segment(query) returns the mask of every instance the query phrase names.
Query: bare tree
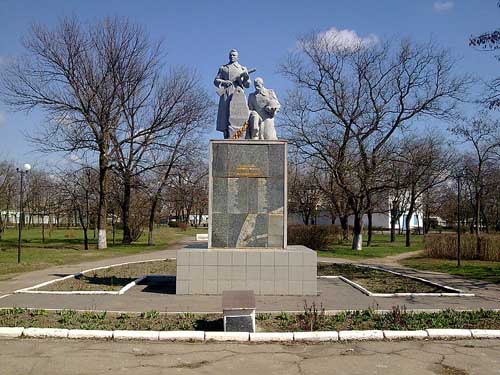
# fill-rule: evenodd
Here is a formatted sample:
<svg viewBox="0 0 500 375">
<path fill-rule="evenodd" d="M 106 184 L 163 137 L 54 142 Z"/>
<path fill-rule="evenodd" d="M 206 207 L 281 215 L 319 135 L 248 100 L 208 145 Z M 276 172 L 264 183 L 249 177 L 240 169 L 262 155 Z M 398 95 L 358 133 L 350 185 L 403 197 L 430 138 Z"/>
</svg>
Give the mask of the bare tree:
<svg viewBox="0 0 500 375">
<path fill-rule="evenodd" d="M 451 170 L 456 161 L 455 153 L 442 144 L 443 135 L 431 133 L 425 136 L 418 136 L 414 134 L 410 134 L 401 140 L 400 152 L 400 156 L 404 170 L 403 174 L 404 184 L 407 188 L 407 200 L 405 224 L 406 232 L 406 245 L 408 248 L 411 244 L 411 220 L 413 215 L 422 204 L 421 200 L 425 193 L 445 182 L 450 178 Z"/>
<path fill-rule="evenodd" d="M 300 51 L 291 54 L 279 70 L 294 83 L 294 89 L 288 96 L 283 123 L 292 144 L 299 149 L 304 158 L 320 159 L 330 170 L 340 188 L 346 196 L 354 216 L 353 249 L 361 250 L 362 246 L 362 217 L 370 207 L 369 197 L 387 188 L 381 176 L 386 162 L 382 156 L 388 154 L 387 146 L 389 141 L 398 130 L 424 116 L 447 117 L 455 110 L 456 100 L 462 96 L 470 81 L 469 77 L 460 77 L 453 74 L 455 63 L 448 53 L 432 44 L 416 44 L 406 40 L 396 43 L 385 42 L 372 44 L 345 45 L 341 40 L 319 34 L 304 38 L 299 43 Z"/>
<path fill-rule="evenodd" d="M 0 161 L 0 240 L 6 228 L 6 226 L 10 223 L 10 219 L 12 215 L 11 209 L 15 206 L 14 198 L 17 194 L 16 174 L 15 167 L 12 163 L 4 161 Z"/>
<path fill-rule="evenodd" d="M 288 171 L 288 187 L 289 193 L 290 211 L 301 215 L 303 223 L 307 225 L 311 224 L 315 224 L 317 215 L 317 210 L 321 202 L 322 190 L 314 183 L 317 179 L 316 174 L 316 169 L 310 165 L 297 163 L 290 166 Z"/>
<path fill-rule="evenodd" d="M 89 242 L 88 231 L 91 222 L 91 218 L 95 213 L 95 209 L 97 201 L 98 192 L 95 188 L 98 177 L 98 173 L 92 168 L 87 166 L 74 171 L 68 171 L 60 175 L 61 185 L 69 207 L 73 208 L 77 214 L 79 223 L 83 231 L 84 239 L 84 249 L 89 250 Z"/>
<path fill-rule="evenodd" d="M 53 30 L 39 25 L 34 25 L 23 43 L 27 54 L 7 66 L 2 77 L 2 95 L 6 103 L 19 110 L 41 109 L 47 114 L 48 120 L 43 132 L 32 138 L 42 151 L 83 152 L 95 152 L 98 157 L 99 185 L 99 201 L 97 222 L 98 232 L 98 249 L 106 248 L 107 207 L 106 200 L 108 186 L 107 182 L 111 149 L 111 136 L 118 125 L 121 117 L 123 100 L 120 96 L 125 85 L 130 89 L 126 91 L 131 95 L 137 78 L 136 67 L 144 62 L 155 61 L 159 46 L 151 46 L 144 32 L 140 27 L 130 24 L 127 20 L 106 18 L 101 21 L 86 25 L 82 25 L 74 18 L 63 19 Z"/>
<path fill-rule="evenodd" d="M 209 111 L 211 103 L 196 74 L 184 68 L 171 69 L 169 74 L 163 79 L 158 78 L 158 73 L 147 75 L 143 74 L 137 78 L 137 84 L 140 88 L 134 88 L 135 93 L 124 92 L 120 94 L 123 109 L 122 124 L 112 135 L 113 151 L 113 159 L 116 163 L 116 169 L 120 176 L 123 189 L 123 196 L 121 200 L 123 235 L 123 243 L 130 243 L 132 239 L 129 224 L 131 196 L 132 189 L 138 187 L 133 185 L 133 181 L 137 181 L 144 173 L 154 169 L 160 169 L 164 171 L 174 162 L 186 144 L 199 136 L 209 122 Z"/>
<path fill-rule="evenodd" d="M 485 184 L 484 178 L 486 170 L 490 164 L 497 164 L 500 160 L 500 121 L 490 118 L 486 113 L 481 113 L 473 119 L 465 119 L 450 129 L 459 139 L 463 143 L 465 143 L 472 147 L 472 151 L 465 155 L 465 173 L 470 183 L 470 187 L 473 192 L 470 194 L 472 201 L 471 203 L 474 209 L 473 219 L 474 230 L 477 242 L 476 249 L 476 255 L 479 259 L 480 253 L 480 240 L 479 236 L 481 219 L 481 212 L 483 203 Z"/>
</svg>

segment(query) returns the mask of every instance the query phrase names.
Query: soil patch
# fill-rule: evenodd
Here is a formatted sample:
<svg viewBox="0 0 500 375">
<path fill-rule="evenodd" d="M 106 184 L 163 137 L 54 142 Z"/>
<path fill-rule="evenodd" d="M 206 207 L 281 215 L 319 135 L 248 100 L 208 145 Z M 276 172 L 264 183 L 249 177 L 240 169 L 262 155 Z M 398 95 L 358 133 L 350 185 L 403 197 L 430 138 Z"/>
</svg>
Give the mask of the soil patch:
<svg viewBox="0 0 500 375">
<path fill-rule="evenodd" d="M 91 271 L 82 275 L 60 281 L 45 286 L 37 290 L 52 291 L 118 291 L 126 285 L 144 275 L 168 275 L 172 276 L 176 274 L 176 260 L 165 260 L 159 261 L 135 263 Z"/>
<path fill-rule="evenodd" d="M 438 293 L 449 292 L 449 290 L 414 279 L 397 275 L 389 272 L 370 268 L 357 266 L 350 264 L 324 263 L 318 263 L 318 276 L 342 276 L 364 287 L 373 293 Z"/>
</svg>

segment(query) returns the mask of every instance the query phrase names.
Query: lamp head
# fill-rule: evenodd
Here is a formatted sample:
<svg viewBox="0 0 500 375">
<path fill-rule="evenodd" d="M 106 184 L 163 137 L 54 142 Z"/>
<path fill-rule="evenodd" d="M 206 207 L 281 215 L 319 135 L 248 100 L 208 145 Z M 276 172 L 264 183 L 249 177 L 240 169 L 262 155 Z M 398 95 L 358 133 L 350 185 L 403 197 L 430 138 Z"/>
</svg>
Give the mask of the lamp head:
<svg viewBox="0 0 500 375">
<path fill-rule="evenodd" d="M 27 163 L 23 165 L 23 169 L 25 172 L 29 172 L 31 169 L 31 165 Z"/>
</svg>

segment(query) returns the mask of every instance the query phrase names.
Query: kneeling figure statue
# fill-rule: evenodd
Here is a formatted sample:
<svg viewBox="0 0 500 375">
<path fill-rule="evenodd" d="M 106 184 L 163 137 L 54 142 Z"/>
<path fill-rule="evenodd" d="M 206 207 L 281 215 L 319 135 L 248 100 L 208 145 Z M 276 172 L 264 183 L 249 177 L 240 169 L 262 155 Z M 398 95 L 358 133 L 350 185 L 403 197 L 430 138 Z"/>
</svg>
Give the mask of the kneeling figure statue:
<svg viewBox="0 0 500 375">
<path fill-rule="evenodd" d="M 264 87 L 264 83 L 262 78 L 259 77 L 254 80 L 255 92 L 251 93 L 248 98 L 248 107 L 250 111 L 249 120 L 249 125 L 247 134 L 247 138 L 258 140 L 277 140 L 276 131 L 274 125 L 274 117 L 280 108 L 280 104 L 275 93 L 272 89 L 268 89 Z"/>
</svg>

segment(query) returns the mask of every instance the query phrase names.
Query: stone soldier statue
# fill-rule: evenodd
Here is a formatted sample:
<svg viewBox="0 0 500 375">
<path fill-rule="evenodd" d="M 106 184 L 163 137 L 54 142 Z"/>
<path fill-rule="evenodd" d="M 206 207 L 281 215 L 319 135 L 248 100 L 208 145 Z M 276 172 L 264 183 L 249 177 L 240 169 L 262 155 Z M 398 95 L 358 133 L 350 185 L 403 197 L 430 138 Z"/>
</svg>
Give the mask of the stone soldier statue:
<svg viewBox="0 0 500 375">
<path fill-rule="evenodd" d="M 233 49 L 229 52 L 229 63 L 220 67 L 213 84 L 219 89 L 217 91 L 220 96 L 218 110 L 216 130 L 223 132 L 225 139 L 232 138 L 239 129 L 244 126 L 248 119 L 249 113 L 244 88 L 250 88 L 250 80 L 249 73 L 255 70 L 249 71 L 238 63 L 238 54 L 237 50 Z"/>
<path fill-rule="evenodd" d="M 277 140 L 276 131 L 274 125 L 274 120 L 275 114 L 280 110 L 280 104 L 274 91 L 274 90 L 265 88 L 264 83 L 262 78 L 259 77 L 254 80 L 255 91 L 249 95 L 248 102 L 248 106 L 250 111 L 249 122 L 249 129 L 247 135 L 250 139 L 273 140 Z"/>
</svg>

